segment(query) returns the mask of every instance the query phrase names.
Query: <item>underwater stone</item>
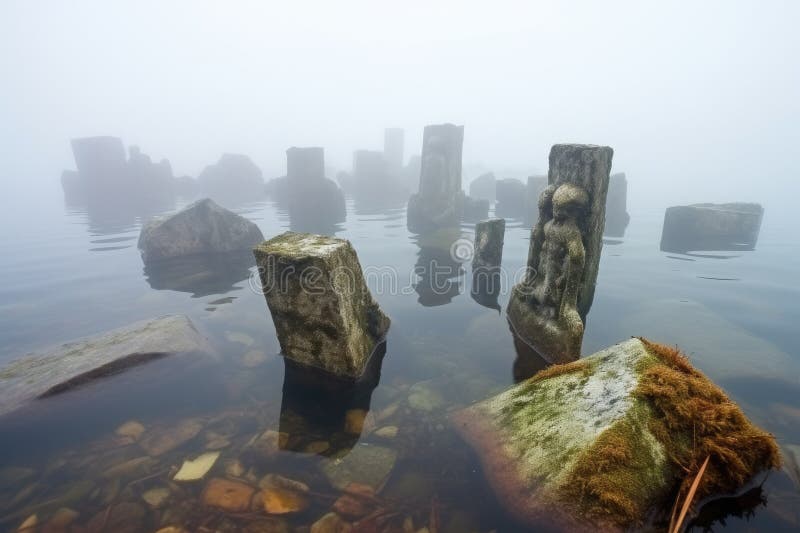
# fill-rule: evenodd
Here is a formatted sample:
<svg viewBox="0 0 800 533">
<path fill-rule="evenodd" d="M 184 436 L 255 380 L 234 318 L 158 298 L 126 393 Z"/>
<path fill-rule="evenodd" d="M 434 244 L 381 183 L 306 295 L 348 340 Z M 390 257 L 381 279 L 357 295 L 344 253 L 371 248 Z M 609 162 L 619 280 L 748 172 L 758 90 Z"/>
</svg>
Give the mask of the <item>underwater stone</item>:
<svg viewBox="0 0 800 533">
<path fill-rule="evenodd" d="M 717 204 L 706 203 L 683 206 L 676 206 L 668 208 L 665 213 L 660 249 L 667 252 L 679 253 L 698 250 L 721 251 L 754 250 L 757 242 L 764 210 L 758 203 L 739 203 Z"/>
<path fill-rule="evenodd" d="M 257 246 L 254 251 L 266 300 L 275 324 L 277 335 L 284 356 L 301 364 L 319 368 L 333 374 L 349 378 L 358 378 L 363 374 L 375 347 L 380 343 L 389 327 L 390 321 L 375 302 L 366 285 L 356 253 L 349 241 L 318 235 L 287 232 Z"/>
<path fill-rule="evenodd" d="M 415 232 L 423 232 L 446 226 L 457 225 L 461 217 L 463 198 L 463 192 L 461 186 L 462 150 L 464 127 L 451 124 L 426 125 L 423 135 L 423 149 L 418 192 L 410 197 L 407 212 L 407 222 L 409 230 Z"/>
<path fill-rule="evenodd" d="M 602 247 L 606 195 L 613 152 L 611 148 L 588 145 L 553 145 L 550 155 L 549 185 L 541 194 L 539 202 L 539 217 L 531 232 L 526 278 L 513 288 L 508 307 L 508 319 L 517 334 L 550 362 L 564 362 L 579 358 L 584 329 L 584 320 L 592 303 Z"/>
<path fill-rule="evenodd" d="M 94 336 L 66 343 L 37 354 L 31 354 L 11 362 L 0 368 L 0 414 L 8 413 L 35 398 L 54 395 L 90 381 L 103 377 L 166 355 L 197 355 L 212 360 L 215 352 L 205 337 L 199 333 L 188 317 L 181 315 L 169 315 L 135 323 Z"/>
<path fill-rule="evenodd" d="M 258 226 L 246 219 L 220 206 L 210 199 L 204 199 L 195 202 L 179 212 L 165 218 L 157 218 L 146 223 L 141 230 L 138 245 L 144 262 L 200 254 L 231 252 L 248 249 L 264 239 Z"/>
<path fill-rule="evenodd" d="M 505 226 L 505 219 L 499 218 L 495 218 L 476 223 L 475 232 L 474 253 L 472 263 L 473 269 L 478 268 L 496 268 L 501 265 L 504 240 Z"/>
<path fill-rule="evenodd" d="M 760 471 L 779 466 L 780 460 L 774 437 L 752 425 L 727 396 L 674 349 L 634 338 L 572 363 L 550 367 L 507 391 L 454 414 L 451 418 L 457 430 L 478 452 L 486 474 L 501 503 L 517 518 L 534 527 L 553 520 L 560 530 L 614 530 L 640 526 L 652 510 L 669 509 L 679 484 L 686 489 L 706 456 L 712 455 L 696 499 L 737 490 Z"/>
<path fill-rule="evenodd" d="M 394 467 L 399 454 L 391 448 L 369 444 L 359 443 L 352 450 L 324 459 L 321 465 L 322 470 L 333 487 L 343 490 L 353 483 L 370 486 L 378 492 L 382 489 Z"/>
</svg>

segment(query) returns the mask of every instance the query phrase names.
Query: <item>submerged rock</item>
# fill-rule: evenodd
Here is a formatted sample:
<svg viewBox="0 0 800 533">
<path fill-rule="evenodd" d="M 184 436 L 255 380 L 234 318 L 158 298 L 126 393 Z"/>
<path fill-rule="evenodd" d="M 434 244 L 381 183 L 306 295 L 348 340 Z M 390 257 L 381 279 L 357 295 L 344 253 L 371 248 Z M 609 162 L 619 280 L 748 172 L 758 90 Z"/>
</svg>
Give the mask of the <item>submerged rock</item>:
<svg viewBox="0 0 800 533">
<path fill-rule="evenodd" d="M 250 508 L 251 500 L 256 491 L 254 487 L 241 482 L 218 478 L 214 478 L 209 481 L 204 490 L 201 497 L 204 504 L 222 509 L 229 512 L 247 512 Z"/>
<path fill-rule="evenodd" d="M 632 339 L 578 361 L 545 369 L 530 379 L 494 397 L 452 415 L 455 427 L 479 453 L 485 472 L 499 499 L 516 517 L 532 526 L 550 522 L 569 530 L 623 529 L 642 524 L 651 511 L 666 509 L 673 503 L 676 488 L 684 493 L 705 457 L 711 457 L 696 499 L 737 490 L 761 470 L 780 466 L 780 457 L 773 437 L 752 425 L 737 406 L 728 399 L 724 392 L 691 366 L 677 350 L 638 339 Z"/>
<path fill-rule="evenodd" d="M 358 378 L 363 374 L 371 355 L 388 330 L 390 320 L 379 308 L 366 285 L 356 253 L 349 241 L 317 235 L 287 232 L 261 244 L 254 249 L 265 297 L 273 319 L 283 355 L 301 364 L 322 369 L 333 374 L 350 378 Z"/>
<path fill-rule="evenodd" d="M 660 249 L 667 252 L 678 253 L 703 250 L 714 251 L 754 250 L 759 236 L 764 209 L 757 203 L 740 203 L 718 204 L 705 203 L 685 206 L 676 206 L 668 208 L 665 213 Z"/>
<path fill-rule="evenodd" d="M 158 456 L 175 449 L 194 438 L 199 434 L 203 427 L 200 421 L 193 419 L 186 419 L 174 426 L 154 428 L 147 432 L 139 441 L 139 446 L 151 456 Z"/>
<path fill-rule="evenodd" d="M 311 525 L 310 533 L 351 533 L 353 530 L 353 526 L 349 523 L 343 520 L 338 514 L 332 512 L 325 515 Z"/>
<path fill-rule="evenodd" d="M 332 486 L 343 491 L 350 483 L 356 483 L 373 487 L 378 491 L 384 486 L 397 460 L 397 451 L 386 447 L 360 443 L 344 454 L 325 459 L 322 464 L 322 469 Z"/>
<path fill-rule="evenodd" d="M 485 220 L 476 224 L 475 231 L 474 253 L 472 263 L 473 269 L 478 268 L 495 268 L 501 266 L 505 229 L 505 219 L 499 218 Z"/>
<path fill-rule="evenodd" d="M 167 355 L 191 355 L 213 357 L 214 350 L 185 315 L 169 315 L 138 322 L 94 336 L 60 345 L 42 353 L 29 355 L 11 362 L 0 369 L 0 414 L 10 412 L 30 400 L 60 393 L 88 382 Z"/>
<path fill-rule="evenodd" d="M 256 224 L 220 206 L 210 199 L 206 198 L 195 202 L 179 212 L 164 218 L 157 218 L 146 223 L 142 228 L 138 243 L 144 262 L 198 254 L 221 253 L 249 249 L 263 239 L 263 235 Z"/>
<path fill-rule="evenodd" d="M 175 481 L 197 481 L 203 479 L 215 464 L 221 453 L 217 451 L 205 453 L 194 459 L 188 459 L 184 461 L 181 467 L 172 479 Z"/>
</svg>

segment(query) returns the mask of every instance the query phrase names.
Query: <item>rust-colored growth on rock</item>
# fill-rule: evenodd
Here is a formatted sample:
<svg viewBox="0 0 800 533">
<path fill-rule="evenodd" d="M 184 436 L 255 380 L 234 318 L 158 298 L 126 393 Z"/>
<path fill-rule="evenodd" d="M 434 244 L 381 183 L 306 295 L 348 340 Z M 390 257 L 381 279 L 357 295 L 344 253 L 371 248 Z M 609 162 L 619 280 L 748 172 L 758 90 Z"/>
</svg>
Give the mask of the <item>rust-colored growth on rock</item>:
<svg viewBox="0 0 800 533">
<path fill-rule="evenodd" d="M 581 359 L 567 363 L 559 364 L 555 364 L 540 371 L 530 378 L 529 382 L 533 383 L 565 374 L 580 371 L 589 371 L 589 363 L 582 359 Z"/>
<path fill-rule="evenodd" d="M 735 403 L 716 385 L 691 365 L 687 357 L 676 348 L 658 344 L 639 338 L 655 360 L 646 364 L 634 394 L 638 405 L 633 409 L 634 415 L 615 424 L 600 435 L 594 445 L 578 458 L 562 490 L 563 500 L 574 502 L 584 516 L 591 517 L 596 523 L 623 528 L 639 523 L 650 505 L 667 502 L 647 502 L 646 494 L 653 494 L 652 487 L 659 484 L 659 477 L 652 469 L 653 459 L 643 452 L 653 447 L 642 440 L 655 437 L 662 445 L 675 477 L 665 482 L 677 486 L 679 500 L 683 498 L 706 457 L 711 457 L 694 499 L 701 499 L 709 495 L 729 493 L 738 489 L 757 472 L 771 468 L 779 468 L 781 463 L 779 449 L 772 435 L 754 426 Z M 531 378 L 537 380 L 576 370 L 583 361 L 550 367 Z M 649 410 L 648 416 L 636 416 L 636 410 Z"/>
<path fill-rule="evenodd" d="M 686 357 L 677 349 L 640 339 L 650 353 L 659 359 L 660 363 L 652 366 L 646 370 L 635 392 L 636 396 L 647 401 L 656 411 L 649 429 L 665 447 L 670 459 L 684 475 L 679 491 L 679 497 L 684 495 L 705 458 L 710 455 L 710 460 L 697 494 L 698 499 L 715 494 L 731 492 L 742 486 L 756 472 L 781 466 L 780 452 L 774 436 L 754 426 L 735 403 L 716 385 L 690 365 Z"/>
</svg>

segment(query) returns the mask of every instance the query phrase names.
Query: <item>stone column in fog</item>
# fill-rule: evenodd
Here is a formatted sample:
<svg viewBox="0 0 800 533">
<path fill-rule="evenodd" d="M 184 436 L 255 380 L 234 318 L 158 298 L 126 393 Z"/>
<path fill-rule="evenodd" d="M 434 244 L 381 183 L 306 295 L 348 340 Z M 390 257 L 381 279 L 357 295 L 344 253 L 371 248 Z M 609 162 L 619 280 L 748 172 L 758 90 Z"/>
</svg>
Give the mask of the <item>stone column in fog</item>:
<svg viewBox="0 0 800 533">
<path fill-rule="evenodd" d="M 503 249 L 505 229 L 505 219 L 498 218 L 481 221 L 475 225 L 475 230 L 474 251 L 472 265 L 473 269 L 482 268 L 497 268 L 501 266 Z"/>
<path fill-rule="evenodd" d="M 391 321 L 379 308 L 366 285 L 356 252 L 347 240 L 313 234 L 286 232 L 255 247 L 254 251 L 266 300 L 273 319 L 283 355 L 297 363 L 321 369 L 335 375 L 355 379 L 362 375 L 376 346 L 382 341 Z"/>
<path fill-rule="evenodd" d="M 548 185 L 539 197 L 539 218 L 532 230 L 527 265 L 528 271 L 524 280 L 513 288 L 508 307 L 508 318 L 516 334 L 551 362 L 563 362 L 577 359 L 580 355 L 585 319 L 592 303 L 602 247 L 606 198 L 613 153 L 612 148 L 590 145 L 564 144 L 552 146 L 549 162 Z"/>
<path fill-rule="evenodd" d="M 292 147 L 287 150 L 287 177 L 291 180 L 306 182 L 320 181 L 325 179 L 324 160 L 324 149 L 321 147 Z"/>
<path fill-rule="evenodd" d="M 384 131 L 384 148 L 383 153 L 386 161 L 391 172 L 398 175 L 402 168 L 404 157 L 404 130 L 400 128 L 386 128 Z"/>
<path fill-rule="evenodd" d="M 457 224 L 460 220 L 463 201 L 463 194 L 461 186 L 463 127 L 450 124 L 426 125 L 423 135 L 423 149 L 418 192 L 410 197 L 407 212 L 409 231 L 422 232 Z"/>
<path fill-rule="evenodd" d="M 630 219 L 627 209 L 627 181 L 625 173 L 616 173 L 610 176 L 606 205 L 605 235 L 612 237 L 623 237 Z"/>
</svg>

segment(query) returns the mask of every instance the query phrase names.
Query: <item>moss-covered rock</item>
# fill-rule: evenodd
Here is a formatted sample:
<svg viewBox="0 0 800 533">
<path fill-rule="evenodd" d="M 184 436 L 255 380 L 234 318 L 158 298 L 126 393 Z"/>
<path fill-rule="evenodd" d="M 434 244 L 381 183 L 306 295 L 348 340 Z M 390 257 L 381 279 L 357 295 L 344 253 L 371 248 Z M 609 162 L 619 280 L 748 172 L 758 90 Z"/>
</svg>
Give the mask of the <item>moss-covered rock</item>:
<svg viewBox="0 0 800 533">
<path fill-rule="evenodd" d="M 759 471 L 780 465 L 779 453 L 773 437 L 753 426 L 726 394 L 692 366 L 678 351 L 640 339 L 631 339 L 578 361 L 549 368 L 505 392 L 452 415 L 456 428 L 478 452 L 489 480 L 501 501 L 517 518 L 531 525 L 547 523 L 574 530 L 622 529 L 638 525 L 672 504 L 677 491 L 683 492 L 706 457 L 711 456 L 697 498 L 737 490 Z"/>
<path fill-rule="evenodd" d="M 287 232 L 257 246 L 254 251 L 266 300 L 273 318 L 283 355 L 302 364 L 317 367 L 340 376 L 357 379 L 363 374 L 372 353 L 388 329 L 390 322 L 375 302 L 366 285 L 356 253 L 349 241 L 320 235 Z"/>
</svg>

